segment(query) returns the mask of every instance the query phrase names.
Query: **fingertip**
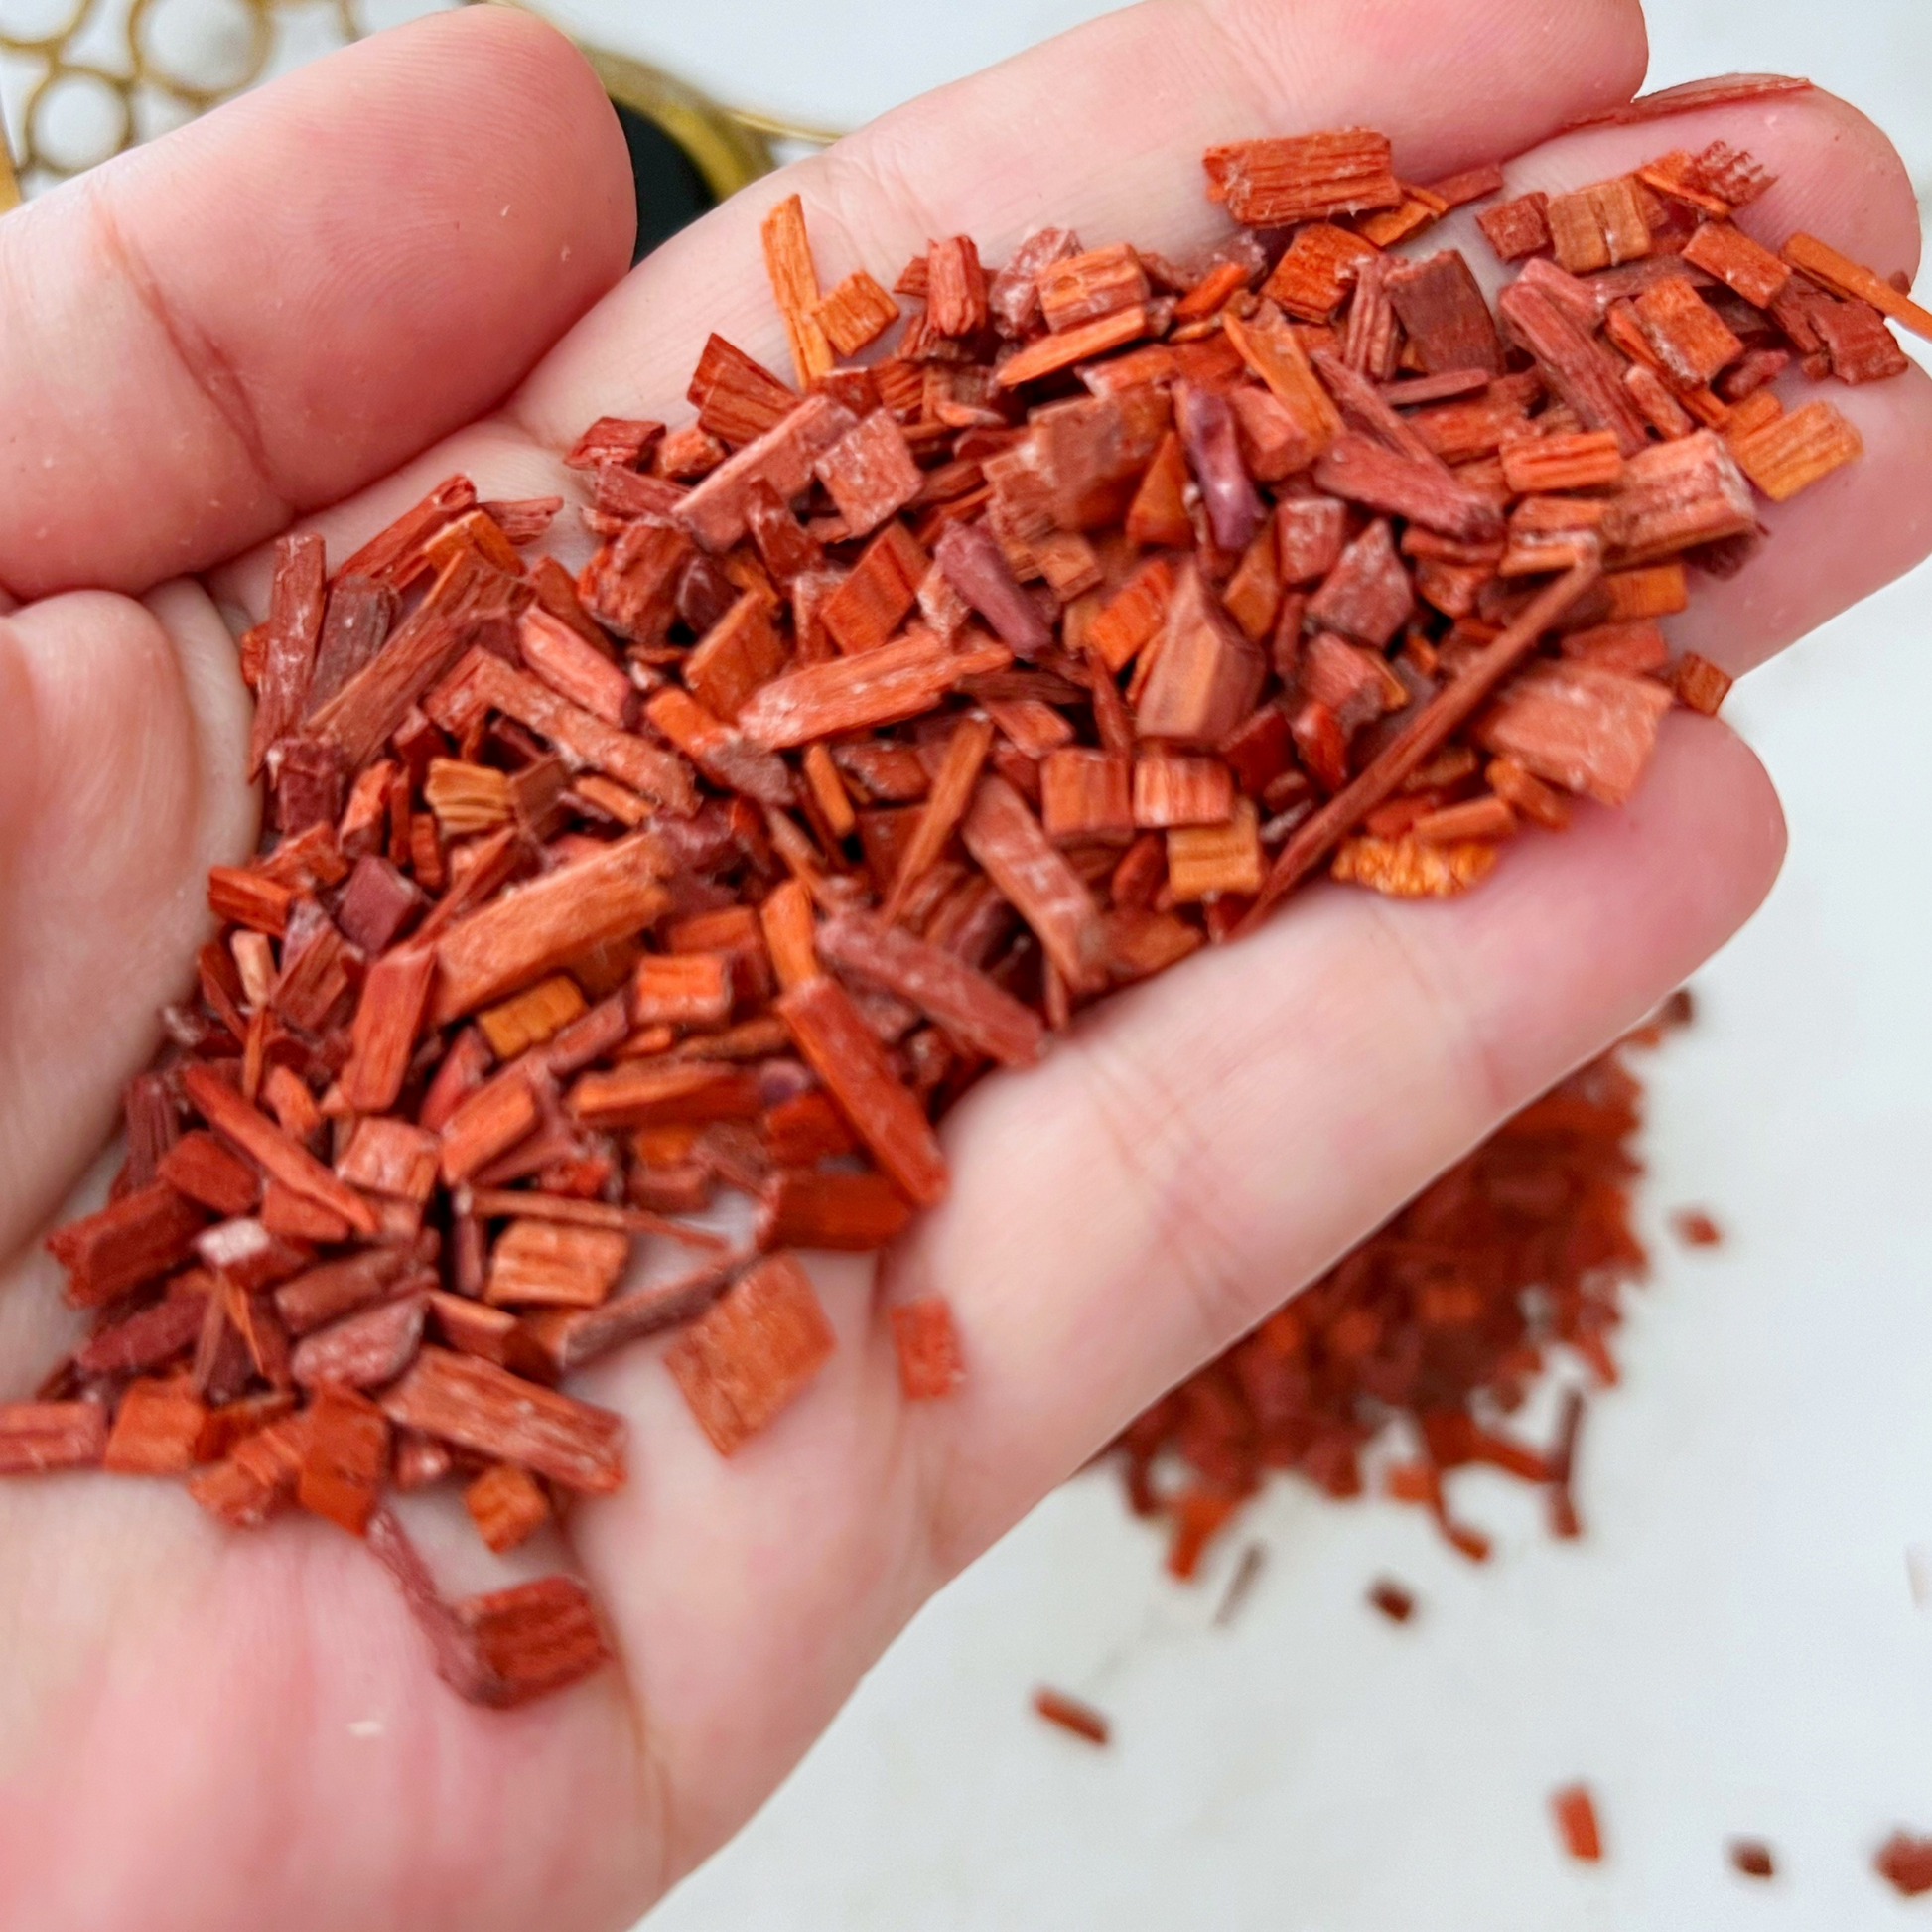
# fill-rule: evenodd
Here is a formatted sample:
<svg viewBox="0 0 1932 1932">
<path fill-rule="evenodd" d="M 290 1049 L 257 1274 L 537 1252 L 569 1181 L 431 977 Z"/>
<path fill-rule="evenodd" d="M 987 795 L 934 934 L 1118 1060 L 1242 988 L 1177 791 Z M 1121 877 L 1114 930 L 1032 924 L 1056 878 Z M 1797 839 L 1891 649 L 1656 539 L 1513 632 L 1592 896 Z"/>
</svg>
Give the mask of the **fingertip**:
<svg viewBox="0 0 1932 1932">
<path fill-rule="evenodd" d="M 1781 244 L 1792 232 L 1811 232 L 1852 254 L 1884 277 L 1899 269 L 1916 274 L 1922 239 L 1919 205 L 1911 174 L 1891 137 L 1856 104 L 1816 87 L 1806 94 L 1773 98 L 1763 106 L 1762 150 L 1775 167 L 1786 156 L 1779 179 L 1759 201 L 1740 212 L 1739 225 L 1771 244 Z M 1747 130 L 1739 144 L 1753 144 Z"/>
<path fill-rule="evenodd" d="M 1721 581 L 1699 578 L 1689 610 L 1664 623 L 1674 646 L 1695 650 L 1738 677 L 1922 563 L 1932 551 L 1932 377 L 1916 366 L 1895 379 L 1863 387 L 1791 385 L 1786 402 L 1794 410 L 1822 397 L 1856 427 L 1864 445 L 1861 457 L 1784 503 L 1760 503 L 1758 513 L 1772 540 L 1735 577 Z"/>
<path fill-rule="evenodd" d="M 1782 810 L 1766 769 L 1735 732 L 1723 722 L 1676 710 L 1663 719 L 1653 761 L 1636 794 L 1621 808 L 1583 804 L 1569 833 L 1524 833 L 1484 890 L 1449 909 L 1462 936 L 1455 970 L 1475 987 L 1491 972 L 1523 978 L 1527 958 L 1538 953 L 1568 982 L 1567 998 L 1550 1009 L 1563 1026 L 1579 1029 L 1575 1041 L 1537 1043 L 1537 1063 L 1587 1058 L 1719 949 L 1757 911 L 1776 880 L 1787 842 Z"/>
<path fill-rule="evenodd" d="M 472 115 L 485 119 L 486 93 L 497 92 L 528 147 L 544 164 L 537 188 L 561 199 L 556 205 L 571 246 L 559 265 L 573 267 L 595 298 L 621 278 L 630 265 L 637 218 L 634 177 L 621 125 L 597 73 L 579 47 L 553 23 L 512 6 L 472 5 L 433 15 L 393 31 L 412 37 L 411 56 L 419 60 L 428 99 L 447 89 Z"/>
<path fill-rule="evenodd" d="M 492 408 L 628 268 L 635 200 L 622 132 L 588 64 L 555 29 L 502 8 L 472 7 L 380 34 L 298 70 L 101 168 L 38 204 L 26 228 L 0 230 L 0 293 L 12 295 L 0 332 L 0 389 L 8 395 L 9 433 L 0 440 L 0 577 L 26 598 L 94 583 L 132 591 L 213 564 L 285 526 L 291 513 L 336 501 Z"/>
<path fill-rule="evenodd" d="M 1572 119 L 1628 103 L 1643 85 L 1650 64 L 1650 43 L 1643 0 L 1581 0 L 1581 4 L 1521 8 L 1513 39 L 1520 57 L 1541 45 L 1563 61 L 1562 86 L 1567 98 L 1589 101 L 1589 106 L 1571 109 Z M 1511 22 L 1503 22 L 1504 34 L 1511 33 Z"/>
<path fill-rule="evenodd" d="M 1534 188 L 1559 194 L 1621 174 L 1670 150 L 1700 150 L 1717 140 L 1748 152 L 1775 178 L 1770 189 L 1738 213 L 1738 225 L 1774 249 L 1796 231 L 1809 231 L 1878 271 L 1914 270 L 1920 254 L 1920 215 L 1911 177 L 1889 136 L 1858 108 L 1821 89 L 1814 89 L 1711 106 L 1632 125 L 1602 125 L 1573 130 L 1515 157 L 1509 175 L 1511 194 Z"/>
<path fill-rule="evenodd" d="M 1667 716 L 1660 737 L 1661 779 L 1656 810 L 1680 814 L 1693 840 L 1714 862 L 1711 875 L 1718 887 L 1717 904 L 1735 930 L 1755 914 L 1777 882 L 1788 848 L 1788 825 L 1771 774 L 1750 745 L 1725 721 L 1680 710 Z"/>
</svg>

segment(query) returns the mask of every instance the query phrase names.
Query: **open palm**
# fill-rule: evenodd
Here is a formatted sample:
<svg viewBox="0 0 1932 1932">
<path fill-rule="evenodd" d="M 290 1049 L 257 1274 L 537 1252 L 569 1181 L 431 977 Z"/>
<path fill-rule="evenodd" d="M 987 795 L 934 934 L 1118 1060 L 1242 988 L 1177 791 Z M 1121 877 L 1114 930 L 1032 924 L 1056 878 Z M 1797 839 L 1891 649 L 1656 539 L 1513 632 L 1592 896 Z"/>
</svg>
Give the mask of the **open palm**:
<svg viewBox="0 0 1932 1932">
<path fill-rule="evenodd" d="M 230 1535 L 173 1486 L 73 1476 L 0 1486 L 0 1924 L 46 1932 L 619 1927 L 746 1820 L 917 1606 L 1160 1392 L 1245 1329 L 1516 1107 L 1630 1024 L 1736 928 L 1775 875 L 1782 823 L 1762 771 L 1723 726 L 1678 714 L 1633 807 L 1522 845 L 1470 901 L 1415 908 L 1317 888 L 1253 942 L 1212 952 L 1093 1014 L 1038 1071 L 986 1082 L 948 1124 L 954 1194 L 884 1262 L 829 1262 L 817 1275 L 841 1346 L 806 1398 L 728 1464 L 712 1452 L 648 1345 L 599 1365 L 581 1391 L 629 1419 L 631 1484 L 571 1516 L 571 1549 L 612 1617 L 621 1667 L 508 1716 L 468 1708 L 437 1681 L 387 1580 L 349 1538 L 312 1518 Z M 624 277 L 632 223 L 624 146 L 591 75 L 559 37 L 507 11 L 444 16 L 339 55 L 0 223 L 0 1399 L 24 1394 L 70 1329 L 37 1239 L 89 1164 L 204 932 L 203 872 L 250 849 L 246 700 L 221 608 L 261 615 L 268 539 L 297 520 L 322 528 L 336 559 L 453 469 L 498 499 L 577 488 L 558 456 L 599 412 L 670 417 L 710 328 L 780 363 L 757 240 L 763 208 L 800 191 L 827 283 L 862 263 L 885 276 L 930 237 L 970 231 L 992 261 L 1042 219 L 1183 255 L 1216 230 L 1197 165 L 1209 141 L 1355 123 L 1387 130 L 1412 181 L 1512 153 L 1511 189 L 1573 187 L 1720 136 L 1751 149 L 1782 179 L 1744 222 L 1769 239 L 1803 226 L 1885 272 L 1916 261 L 1916 207 L 1897 157 L 1857 113 L 1817 93 L 1555 138 L 1565 121 L 1630 96 L 1646 58 L 1636 0 L 1151 0 L 922 101 L 740 198 Z M 1673 625 L 1677 643 L 1742 672 L 1932 549 L 1932 384 L 1847 393 L 1868 457 L 1770 518 L 1785 539 Z M 877 1305 L 917 1289 L 950 1298 L 971 1371 L 955 1401 L 905 1408 Z"/>
</svg>

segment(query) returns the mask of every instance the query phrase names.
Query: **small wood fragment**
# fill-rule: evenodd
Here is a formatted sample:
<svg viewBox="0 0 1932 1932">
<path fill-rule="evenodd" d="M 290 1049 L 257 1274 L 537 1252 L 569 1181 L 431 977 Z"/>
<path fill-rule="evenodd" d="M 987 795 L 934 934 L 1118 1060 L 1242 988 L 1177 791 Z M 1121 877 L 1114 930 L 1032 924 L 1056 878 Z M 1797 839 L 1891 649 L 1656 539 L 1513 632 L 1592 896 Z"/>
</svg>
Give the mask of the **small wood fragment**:
<svg viewBox="0 0 1932 1932">
<path fill-rule="evenodd" d="M 644 1058 L 607 1072 L 585 1073 L 569 1092 L 570 1111 L 586 1125 L 600 1129 L 678 1125 L 707 1125 L 717 1121 L 757 1119 L 760 1103 L 757 1078 L 730 1065 L 692 1060 L 671 1061 Z"/>
<path fill-rule="evenodd" d="M 854 912 L 827 921 L 817 932 L 817 951 L 827 964 L 909 1001 L 964 1044 L 1009 1066 L 1034 1064 L 1044 1049 L 1044 1033 L 1035 1015 L 983 974 L 943 950 L 876 918 Z"/>
<path fill-rule="evenodd" d="M 1146 304 L 1153 292 L 1139 257 L 1129 244 L 1118 243 L 1055 261 L 1042 268 L 1036 279 L 1039 309 L 1050 331 L 1058 333 L 1096 320 L 1117 311 Z"/>
<path fill-rule="evenodd" d="M 889 1244 L 909 1223 L 914 1209 L 901 1193 L 882 1174 L 816 1171 L 787 1171 L 774 1174 L 761 1193 L 758 1243 L 762 1250 L 785 1248 L 869 1252 Z"/>
<path fill-rule="evenodd" d="M 388 1465 L 389 1428 L 380 1409 L 345 1388 L 324 1387 L 306 1415 L 308 1426 L 296 1486 L 297 1499 L 304 1508 L 328 1518 L 357 1537 L 364 1532 Z"/>
<path fill-rule="evenodd" d="M 1554 245 L 1548 218 L 1549 197 L 1539 190 L 1500 204 L 1477 214 L 1476 221 L 1499 258 L 1506 262 L 1518 261 Z"/>
<path fill-rule="evenodd" d="M 1932 314 L 1868 268 L 1854 262 L 1815 237 L 1801 232 L 1792 236 L 1784 245 L 1784 260 L 1839 295 L 1863 301 L 1919 336 L 1932 341 Z"/>
<path fill-rule="evenodd" d="M 1192 902 L 1223 895 L 1252 895 L 1261 889 L 1265 867 L 1254 800 L 1239 797 L 1225 825 L 1178 827 L 1167 833 L 1167 866 L 1170 891 L 1176 901 Z"/>
<path fill-rule="evenodd" d="M 939 1400 L 951 1395 L 965 1374 L 949 1303 L 938 1297 L 926 1297 L 894 1306 L 889 1311 L 898 1366 L 901 1392 L 907 1401 Z"/>
<path fill-rule="evenodd" d="M 283 1505 L 293 1500 L 311 1425 L 307 1414 L 289 1416 L 252 1431 L 231 1447 L 225 1459 L 194 1478 L 188 1490 L 196 1502 L 232 1528 L 256 1528 Z"/>
<path fill-rule="evenodd" d="M 1697 1247 L 1712 1247 L 1722 1244 L 1722 1231 L 1712 1217 L 1702 1210 L 1681 1210 L 1673 1219 L 1673 1229 L 1686 1245 Z"/>
<path fill-rule="evenodd" d="M 99 1459 L 102 1467 L 121 1473 L 159 1475 L 180 1474 L 192 1468 L 207 1410 L 184 1380 L 139 1378 L 125 1388 Z"/>
<path fill-rule="evenodd" d="M 0 1475 L 34 1474 L 95 1466 L 102 1462 L 108 1441 L 107 1413 L 99 1403 L 84 1401 L 0 1403 Z"/>
<path fill-rule="evenodd" d="M 760 229 L 766 269 L 776 307 L 786 329 L 796 380 L 801 390 L 830 371 L 833 364 L 832 346 L 817 314 L 820 294 L 805 228 L 801 198 L 794 194 L 775 205 L 766 215 Z"/>
<path fill-rule="evenodd" d="M 973 795 L 994 736 L 990 719 L 968 715 L 953 728 L 920 817 L 905 845 L 884 911 L 886 919 L 897 920 L 911 890 L 930 870 L 960 822 Z"/>
<path fill-rule="evenodd" d="M 875 410 L 814 461 L 814 473 L 828 489 L 851 537 L 868 535 L 918 496 L 923 480 L 905 438 L 889 409 Z"/>
<path fill-rule="evenodd" d="M 863 268 L 847 276 L 821 299 L 813 315 L 838 357 L 851 357 L 885 333 L 899 316 L 898 303 Z"/>
<path fill-rule="evenodd" d="M 1368 1593 L 1368 1599 L 1372 1606 L 1391 1621 L 1400 1624 L 1409 1622 L 1416 1612 L 1416 1599 L 1410 1590 L 1391 1580 L 1378 1580 Z"/>
<path fill-rule="evenodd" d="M 435 945 L 436 975 L 429 1013 L 431 1024 L 445 1025 L 534 981 L 585 949 L 606 940 L 629 936 L 651 924 L 669 902 L 658 881 L 663 863 L 659 848 L 646 836 L 633 836 L 554 871 L 543 878 L 506 895 L 448 928 Z"/>
<path fill-rule="evenodd" d="M 1013 389 L 1057 373 L 1089 359 L 1103 356 L 1141 338 L 1149 330 L 1151 318 L 1146 304 L 1110 312 L 1088 323 L 1054 334 L 1046 335 L 1001 363 L 994 378 L 1000 387 Z"/>
<path fill-rule="evenodd" d="M 314 1389 L 332 1385 L 356 1389 L 376 1388 L 396 1379 L 412 1362 L 422 1339 L 426 1309 L 420 1294 L 389 1301 L 346 1316 L 304 1337 L 289 1354 L 289 1377 L 299 1388 Z"/>
<path fill-rule="evenodd" d="M 1223 203 L 1232 218 L 1253 227 L 1277 227 L 1311 219 L 1399 206 L 1405 195 L 1392 170 L 1388 139 L 1363 129 L 1337 132 L 1245 141 L 1211 147 L 1205 157 L 1209 199 Z"/>
<path fill-rule="evenodd" d="M 983 777 L 962 827 L 962 837 L 977 862 L 1030 924 L 1058 971 L 1075 991 L 1097 990 L 1104 974 L 1104 942 L 1097 909 L 1084 884 L 1045 836 L 1024 800 L 1003 778 Z"/>
<path fill-rule="evenodd" d="M 939 338 L 970 336 L 985 327 L 988 317 L 988 282 L 975 245 L 969 236 L 956 236 L 932 243 L 927 252 L 926 300 L 928 325 Z"/>
<path fill-rule="evenodd" d="M 468 1639 L 477 1667 L 458 1687 L 477 1702 L 510 1709 L 563 1689 L 601 1668 L 612 1656 L 585 1586 L 575 1578 L 551 1576 L 461 1600 L 451 1606 L 451 1616 Z"/>
<path fill-rule="evenodd" d="M 715 333 L 708 340 L 687 391 L 687 400 L 697 407 L 699 425 L 734 450 L 753 444 L 774 428 L 799 404 L 798 394 L 766 368 Z"/>
<path fill-rule="evenodd" d="M 789 988 L 775 1003 L 801 1053 L 827 1087 L 880 1166 L 912 1201 L 927 1206 L 944 1197 L 947 1168 L 916 1097 L 897 1079 L 874 1035 L 837 982 L 822 975 Z"/>
<path fill-rule="evenodd" d="M 621 1484 L 623 1424 L 615 1414 L 535 1385 L 492 1364 L 426 1346 L 404 1378 L 382 1397 L 381 1406 L 392 1422 L 489 1457 L 517 1462 L 567 1488 L 590 1494 L 609 1494 Z"/>
<path fill-rule="evenodd" d="M 364 1199 L 247 1102 L 209 1068 L 190 1067 L 183 1076 L 184 1091 L 192 1104 L 214 1131 L 296 1194 L 341 1217 L 348 1227 L 364 1235 L 374 1235 L 380 1223 Z"/>
<path fill-rule="evenodd" d="M 1050 1688 L 1042 1687 L 1035 1692 L 1032 1702 L 1035 1712 L 1043 1720 L 1095 1746 L 1104 1747 L 1110 1742 L 1111 1728 L 1109 1721 L 1092 1707 Z"/>
<path fill-rule="evenodd" d="M 1578 1784 L 1565 1787 L 1552 1794 L 1550 1803 L 1561 1841 L 1568 1855 L 1577 1862 L 1597 1863 L 1603 1858 L 1602 1837 L 1592 1797 L 1587 1786 Z"/>
<path fill-rule="evenodd" d="M 707 476 L 679 500 L 673 513 L 677 527 L 705 549 L 717 554 L 726 552 L 745 535 L 759 484 L 766 486 L 783 502 L 801 493 L 811 477 L 813 462 L 857 424 L 854 413 L 827 395 L 806 396 L 790 412 Z"/>
<path fill-rule="evenodd" d="M 1932 1837 L 1920 1836 L 1901 1829 L 1894 1832 L 1873 1856 L 1873 1867 L 1902 1897 L 1915 1897 L 1932 1890 Z"/>
<path fill-rule="evenodd" d="M 517 1219 L 498 1237 L 490 1256 L 485 1295 L 490 1304 L 501 1306 L 595 1307 L 607 1299 L 629 1259 L 630 1241 L 621 1231 L 563 1225 L 540 1219 Z"/>
<path fill-rule="evenodd" d="M 1057 750 L 1047 755 L 1040 764 L 1041 823 L 1048 837 L 1056 841 L 1125 835 L 1133 830 L 1132 763 L 1125 756 L 1077 748 Z"/>
<path fill-rule="evenodd" d="M 256 688 L 256 710 L 249 752 L 249 776 L 260 773 L 272 747 L 299 724 L 308 712 L 325 611 L 324 539 L 314 532 L 294 532 L 276 539 L 264 660 Z"/>
<path fill-rule="evenodd" d="M 1671 681 L 1679 701 L 1688 708 L 1706 716 L 1717 716 L 1733 680 L 1721 668 L 1694 652 L 1687 652 L 1672 666 Z"/>
<path fill-rule="evenodd" d="M 1712 275 L 1758 308 L 1769 309 L 1790 281 L 1791 269 L 1779 257 L 1725 221 L 1713 221 L 1702 224 L 1682 252 L 1685 263 Z"/>
<path fill-rule="evenodd" d="M 730 1456 L 770 1426 L 818 1374 L 835 1349 L 835 1338 L 807 1275 L 793 1255 L 771 1254 L 742 1278 L 674 1343 L 664 1360 L 698 1423 L 720 1455 Z"/>
<path fill-rule="evenodd" d="M 1288 315 L 1311 322 L 1329 321 L 1341 306 L 1362 264 L 1379 259 L 1378 247 L 1354 232 L 1318 221 L 1299 230 L 1262 286 L 1262 294 L 1279 305 Z"/>
<path fill-rule="evenodd" d="M 1034 658 L 1048 647 L 1052 637 L 1038 610 L 1019 585 L 997 542 L 982 525 L 949 524 L 934 550 L 934 561 L 963 600 L 984 618 L 989 625 L 1017 655 Z"/>
<path fill-rule="evenodd" d="M 1772 501 L 1785 501 L 1863 454 L 1863 440 L 1857 428 L 1828 402 L 1816 401 L 1727 441 L 1739 468 Z"/>
<path fill-rule="evenodd" d="M 798 667 L 759 689 L 741 713 L 738 726 L 754 744 L 769 750 L 789 749 L 823 737 L 885 724 L 919 714 L 968 677 L 1003 668 L 1012 660 L 1006 647 L 989 643 L 953 651 L 917 627 L 902 638 L 857 656 Z"/>
<path fill-rule="evenodd" d="M 1587 663 L 1539 664 L 1510 686 L 1478 731 L 1480 742 L 1543 779 L 1613 805 L 1627 802 L 1648 763 L 1660 718 L 1671 705 L 1671 692 L 1655 683 Z"/>
<path fill-rule="evenodd" d="M 466 1487 L 463 1501 L 486 1547 L 499 1555 L 521 1545 L 549 1518 L 550 1508 L 544 1492 L 528 1471 L 510 1463 L 494 1463 Z"/>
<path fill-rule="evenodd" d="M 67 1272 L 67 1301 L 76 1308 L 96 1307 L 172 1269 L 189 1256 L 195 1240 L 207 1224 L 206 1212 L 162 1178 L 130 1193 L 96 1213 L 59 1229 L 47 1239 L 47 1249 Z"/>
<path fill-rule="evenodd" d="M 1546 212 L 1558 265 L 1574 274 L 1587 274 L 1650 255 L 1652 247 L 1650 232 L 1633 182 L 1622 177 L 1550 199 Z"/>
</svg>

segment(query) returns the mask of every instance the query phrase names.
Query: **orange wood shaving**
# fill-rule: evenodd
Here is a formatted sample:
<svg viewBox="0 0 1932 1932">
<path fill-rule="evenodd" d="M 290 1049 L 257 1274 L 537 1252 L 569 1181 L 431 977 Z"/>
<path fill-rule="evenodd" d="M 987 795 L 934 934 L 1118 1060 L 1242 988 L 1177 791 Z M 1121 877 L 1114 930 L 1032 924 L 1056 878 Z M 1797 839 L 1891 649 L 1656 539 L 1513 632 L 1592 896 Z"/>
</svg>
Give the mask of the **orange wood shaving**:
<svg viewBox="0 0 1932 1932">
<path fill-rule="evenodd" d="M 794 194 L 775 205 L 765 217 L 760 230 L 766 269 L 776 306 L 786 330 L 797 383 L 801 389 L 830 372 L 834 361 L 832 345 L 818 317 L 820 293 L 805 228 L 801 198 Z"/>
</svg>

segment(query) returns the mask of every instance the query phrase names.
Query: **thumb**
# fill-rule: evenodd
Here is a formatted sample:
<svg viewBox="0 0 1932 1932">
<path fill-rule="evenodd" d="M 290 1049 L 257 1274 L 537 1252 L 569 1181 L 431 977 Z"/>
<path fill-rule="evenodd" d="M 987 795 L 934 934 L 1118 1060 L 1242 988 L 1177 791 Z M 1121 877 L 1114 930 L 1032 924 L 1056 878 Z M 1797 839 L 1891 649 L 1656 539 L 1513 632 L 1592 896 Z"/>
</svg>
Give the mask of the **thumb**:
<svg viewBox="0 0 1932 1932">
<path fill-rule="evenodd" d="M 201 587 L 178 582 L 137 601 L 103 592 L 67 593 L 0 617 L 0 1257 L 13 1253 L 51 1215 L 112 1124 L 121 1086 L 153 1051 L 159 1007 L 182 992 L 195 946 L 209 925 L 203 883 L 207 867 L 244 856 L 254 835 L 255 799 L 245 779 L 248 705 L 228 631 Z"/>
</svg>

